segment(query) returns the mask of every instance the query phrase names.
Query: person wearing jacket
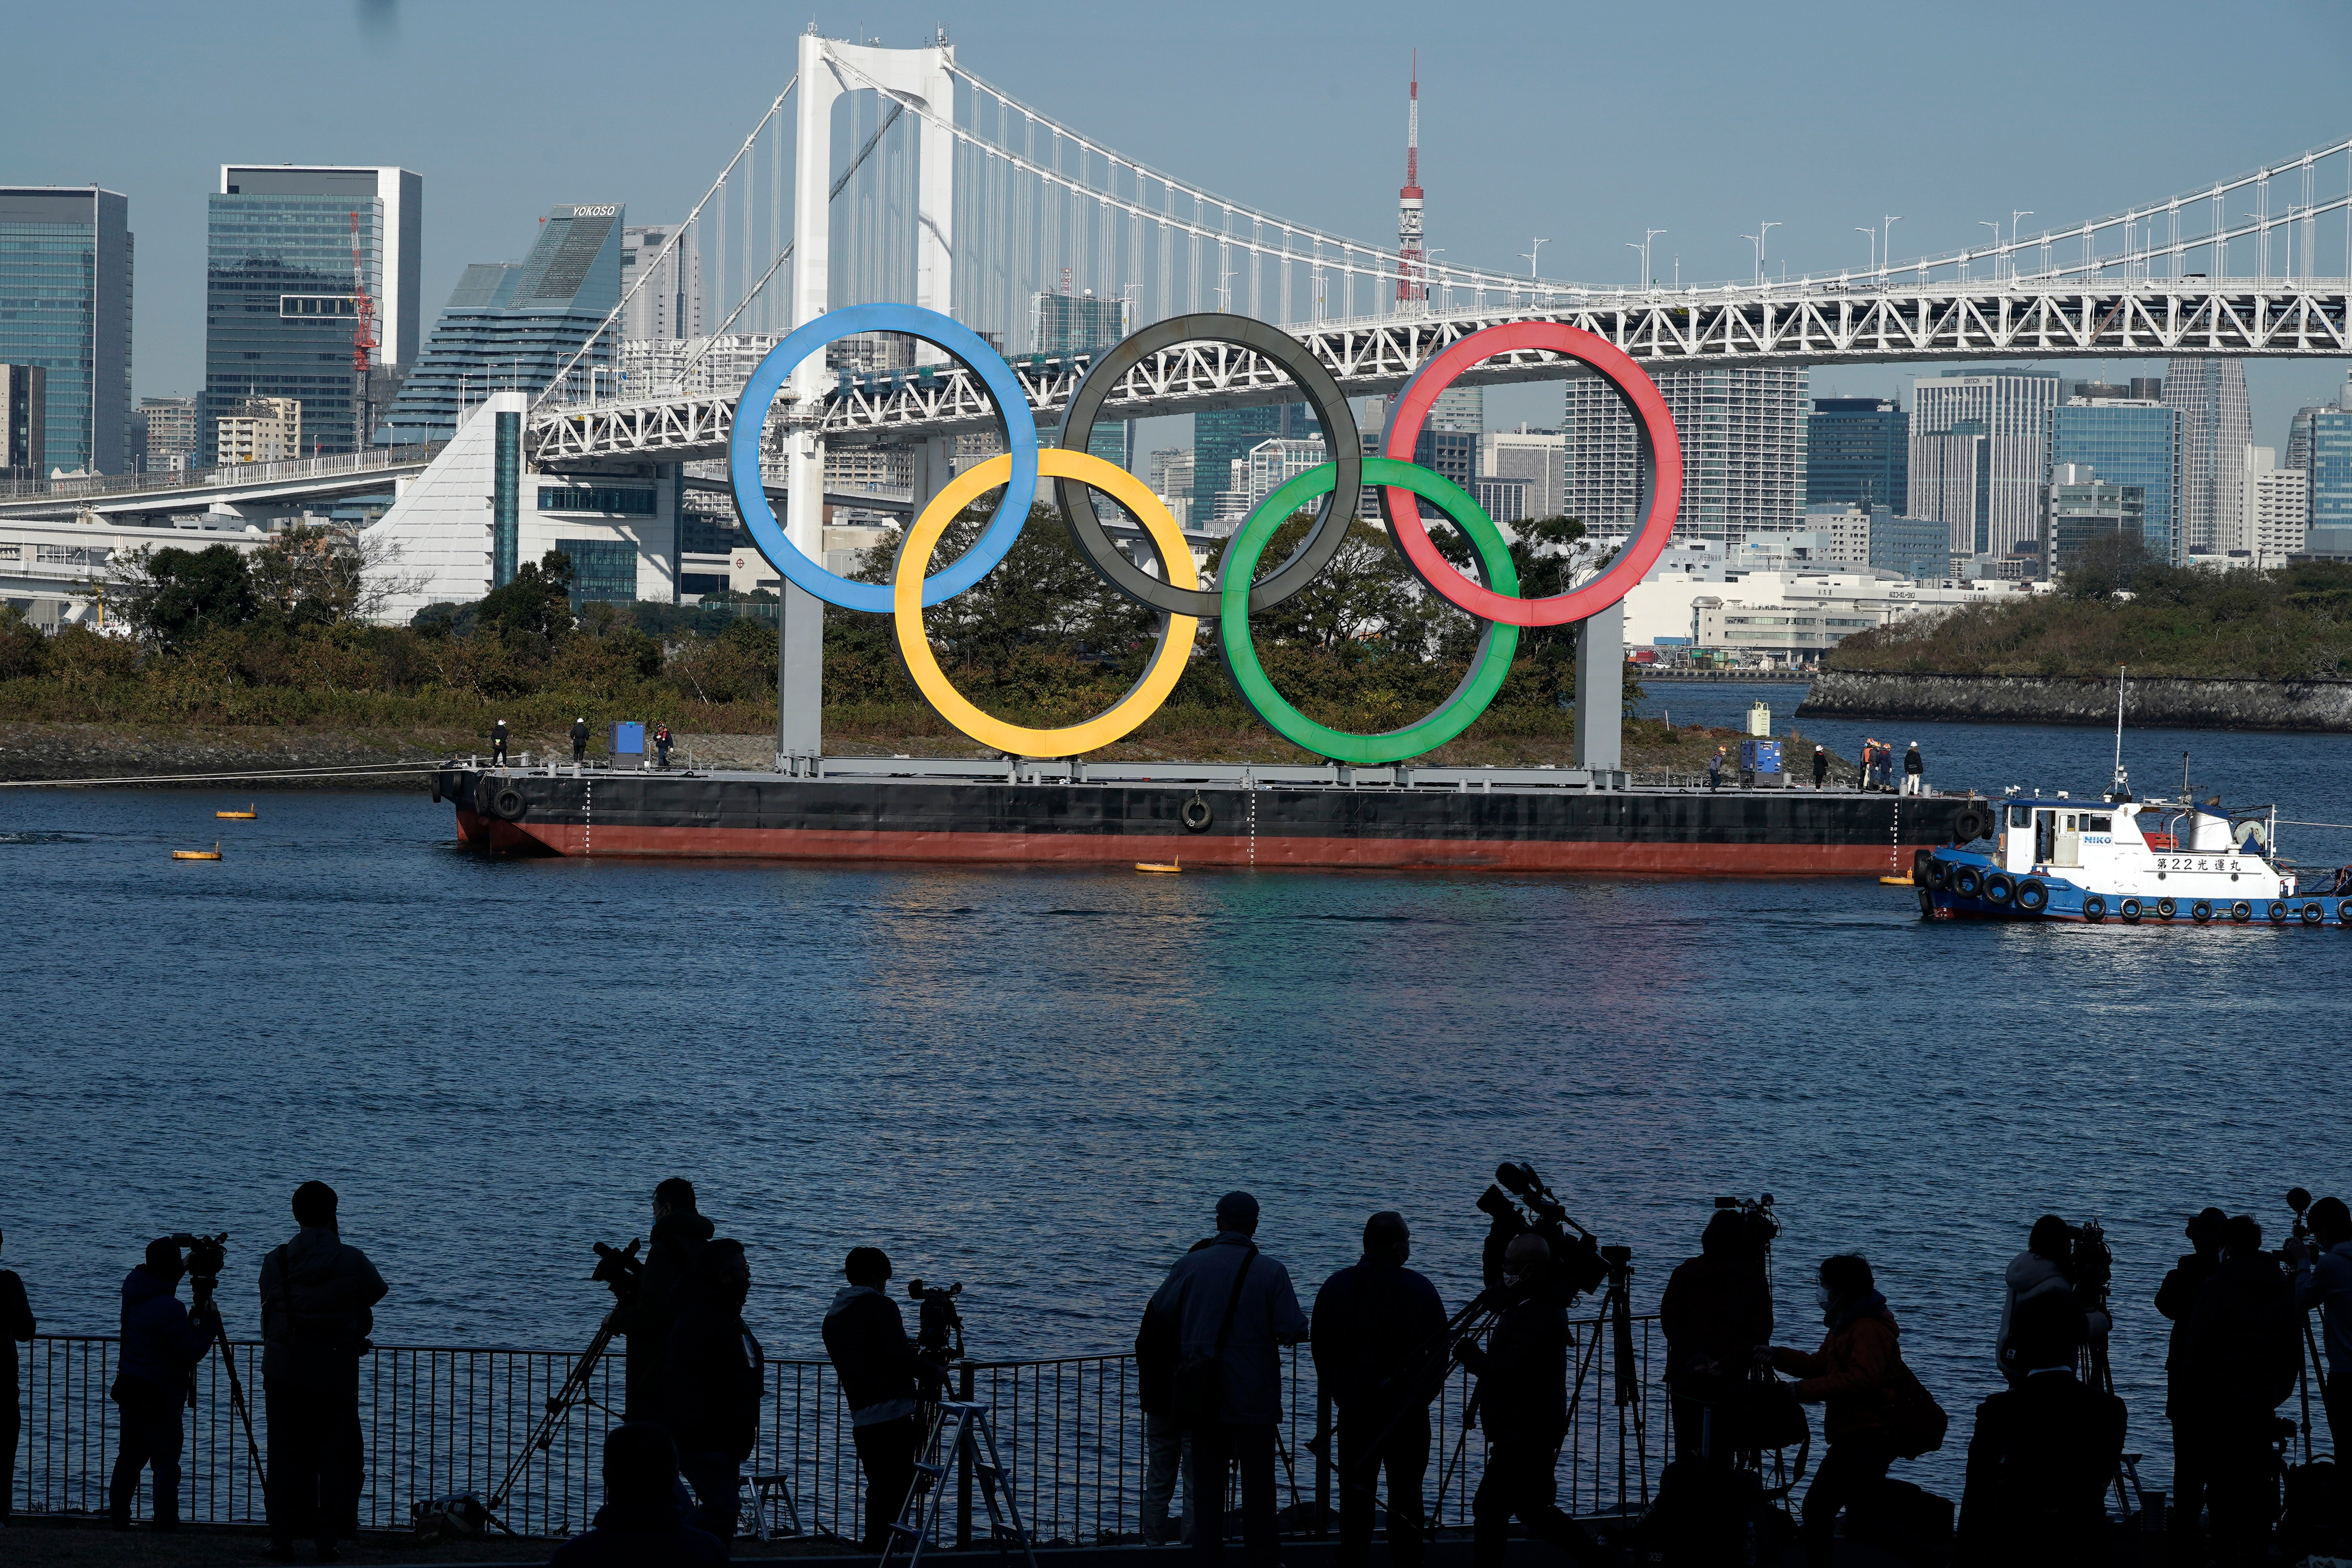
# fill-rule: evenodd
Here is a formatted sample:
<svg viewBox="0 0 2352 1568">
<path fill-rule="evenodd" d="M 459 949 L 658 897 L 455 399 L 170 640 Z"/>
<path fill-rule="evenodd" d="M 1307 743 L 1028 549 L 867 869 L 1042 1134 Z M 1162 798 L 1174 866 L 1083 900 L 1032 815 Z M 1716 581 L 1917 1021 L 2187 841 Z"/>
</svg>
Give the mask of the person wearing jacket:
<svg viewBox="0 0 2352 1568">
<path fill-rule="evenodd" d="M 340 1240 L 337 1193 L 325 1183 L 310 1180 L 295 1190 L 291 1205 L 299 1233 L 265 1257 L 260 1270 L 264 1399 L 269 1437 L 266 1497 L 274 1560 L 291 1560 L 295 1534 L 308 1531 L 323 1561 L 332 1560 L 337 1538 L 355 1538 L 357 1502 L 365 1476 L 358 1400 L 358 1370 L 373 1328 L 373 1307 L 388 1293 L 385 1282 L 363 1253 Z"/>
<path fill-rule="evenodd" d="M 1460 1361 L 1478 1380 L 1474 1402 L 1488 1442 L 1484 1475 L 1473 1500 L 1475 1568 L 1497 1568 L 1505 1557 L 1509 1521 L 1516 1516 L 1534 1539 L 1543 1540 L 1583 1563 L 1601 1560 L 1600 1544 L 1556 1504 L 1558 1453 L 1568 1428 L 1566 1382 L 1570 1333 L 1567 1315 L 1573 1290 L 1559 1278 L 1546 1240 L 1531 1232 L 1513 1238 L 1504 1251 L 1501 1287 L 1512 1299 L 1483 1347 L 1466 1340 L 1456 1351 Z"/>
<path fill-rule="evenodd" d="M 153 1481 L 152 1528 L 160 1532 L 178 1530 L 180 1461 L 184 1437 L 183 1413 L 188 1403 L 188 1376 L 212 1345 L 214 1322 L 208 1311 L 191 1312 L 176 1298 L 176 1287 L 184 1271 L 178 1247 L 167 1237 L 148 1243 L 143 1262 L 128 1272 L 121 1288 L 120 1364 L 110 1395 L 121 1408 L 121 1445 L 110 1484 L 109 1512 L 114 1528 L 127 1530 L 142 1468 L 152 1468 Z"/>
<path fill-rule="evenodd" d="M 2284 1250 L 2294 1269 L 2294 1283 L 2297 1309 L 2320 1311 L 2328 1376 L 2324 1392 L 2326 1413 L 2337 1454 L 2352 1458 L 2352 1209 L 2340 1198 L 2329 1195 L 2310 1205 L 2306 1219 L 2316 1245 L 2291 1238 Z"/>
<path fill-rule="evenodd" d="M 492 750 L 492 766 L 504 766 L 508 759 L 509 730 L 506 721 L 499 719 L 494 724 L 490 732 L 490 739 Z"/>
<path fill-rule="evenodd" d="M 1958 1562 L 1992 1568 L 2084 1568 L 2108 1561 L 2108 1530 L 2104 1494 L 2118 1470 L 2128 1423 L 2123 1400 L 2081 1383 L 2074 1373 L 2077 1352 L 2089 1337 L 2084 1315 L 2069 1293 L 2044 1292 L 2021 1304 L 2012 1318 L 2011 1340 L 2019 1373 L 2011 1388 L 1979 1404 L 1969 1451 L 1957 1542 Z"/>
<path fill-rule="evenodd" d="M 2075 1232 L 2060 1215 L 2045 1215 L 2036 1221 L 2029 1235 L 2029 1248 L 2016 1256 L 2005 1269 L 2003 1300 L 1996 1339 L 1996 1362 L 2011 1384 L 2023 1373 L 2014 1365 L 2011 1344 L 2012 1315 L 2021 1304 L 2049 1295 L 2075 1299 L 2068 1271 Z M 2086 1311 L 2087 1331 L 2093 1342 L 2105 1341 L 2111 1324 L 2105 1311 Z"/>
<path fill-rule="evenodd" d="M 844 1272 L 848 1284 L 835 1294 L 824 1319 L 823 1338 L 851 1415 L 854 1444 L 867 1480 L 864 1550 L 881 1553 L 912 1487 L 917 1452 L 924 1436 L 917 1418 L 919 1398 L 945 1381 L 940 1369 L 921 1358 L 906 1334 L 902 1312 L 884 1290 L 892 1274 L 888 1258 L 878 1248 L 860 1246 L 847 1254 Z"/>
<path fill-rule="evenodd" d="M 2221 1552 L 2259 1561 L 2271 1521 L 2277 1457 L 2273 1447 L 2278 1405 L 2293 1393 L 2302 1357 L 2300 1316 L 2294 1310 L 2293 1287 L 2273 1255 L 2263 1251 L 2261 1226 L 2250 1215 L 2232 1216 L 2224 1226 L 2221 1265 L 2200 1289 L 2189 1318 L 2186 1346 L 2195 1416 L 2210 1435 L 2209 1493 L 2213 1544 Z"/>
<path fill-rule="evenodd" d="M 651 1241 L 643 1268 L 633 1287 L 614 1283 L 618 1302 L 607 1321 L 625 1341 L 624 1419 L 661 1423 L 667 1406 L 663 1364 L 668 1336 L 700 1251 L 715 1234 L 715 1225 L 698 1212 L 696 1190 L 687 1179 L 673 1176 L 659 1183 L 653 1192 Z"/>
<path fill-rule="evenodd" d="M 589 737 L 589 729 L 583 716 L 577 718 L 570 731 L 573 763 L 576 768 L 583 763 Z"/>
<path fill-rule="evenodd" d="M 1173 1405 L 1173 1377 L 1180 1349 L 1174 1321 L 1151 1310 L 1147 1303 L 1135 1342 L 1139 1407 L 1144 1417 L 1146 1471 L 1139 1495 L 1139 1533 L 1146 1546 L 1169 1544 L 1169 1510 L 1181 1475 L 1184 1488 L 1178 1542 L 1192 1544 L 1196 1510 L 1192 1434 L 1177 1419 Z M 1213 1245 L 1213 1237 L 1193 1243 L 1192 1252 Z"/>
<path fill-rule="evenodd" d="M 719 1539 L 682 1520 L 677 1500 L 677 1458 L 669 1436 L 658 1426 L 643 1422 L 616 1425 L 605 1436 L 602 1468 L 606 1499 L 587 1531 L 560 1546 L 550 1560 L 550 1568 L 694 1568 L 728 1562 L 728 1552 Z"/>
<path fill-rule="evenodd" d="M 16 1343 L 32 1340 L 37 1325 L 20 1277 L 14 1271 L 0 1268 L 0 1379 L 5 1379 L 5 1386 L 0 1386 L 0 1525 L 5 1525 L 13 1515 L 15 1462 L 21 1432 L 21 1412 Z"/>
<path fill-rule="evenodd" d="M 1659 1305 L 1660 1326 L 1668 1344 L 1664 1378 L 1671 1392 L 1677 1458 L 1725 1458 L 1736 1445 L 1720 1440 L 1708 1444 L 1710 1408 L 1740 1385 L 1758 1348 L 1769 1345 L 1774 1323 L 1770 1291 L 1760 1253 L 1751 1242 L 1748 1225 L 1736 1210 L 1717 1210 L 1702 1232 L 1702 1254 L 1677 1266 L 1670 1275 Z"/>
<path fill-rule="evenodd" d="M 1811 761 L 1813 788 L 1819 790 L 1825 787 L 1830 769 L 1830 762 L 1823 744 L 1816 744 Z"/>
<path fill-rule="evenodd" d="M 1384 1468 L 1388 1484 L 1387 1527 L 1391 1563 L 1412 1568 L 1423 1560 L 1423 1488 L 1430 1450 L 1428 1404 L 1435 1387 L 1413 1387 L 1445 1331 L 1446 1317 L 1440 1295 L 1424 1276 L 1404 1266 L 1410 1258 L 1410 1230 L 1400 1212 L 1382 1210 L 1365 1223 L 1361 1260 L 1331 1275 L 1315 1298 L 1310 1343 L 1320 1387 L 1331 1395 L 1337 1411 L 1338 1465 L 1340 1489 L 1339 1563 L 1342 1568 L 1360 1568 L 1369 1561 L 1379 1479 Z"/>
<path fill-rule="evenodd" d="M 1846 1512 L 1851 1525 L 1867 1523 L 1901 1555 L 1916 1554 L 1880 1510 L 1880 1494 L 1895 1452 L 1885 1429 L 1885 1408 L 1902 1386 L 1898 1326 L 1865 1258 L 1850 1253 L 1827 1258 L 1818 1271 L 1817 1295 L 1827 1332 L 1818 1352 L 1810 1352 L 1781 1346 L 1759 1352 L 1775 1369 L 1799 1378 L 1793 1391 L 1800 1402 L 1824 1404 L 1823 1428 L 1828 1446 L 1802 1504 L 1801 1534 L 1809 1568 L 1825 1568 L 1832 1562 L 1838 1514 Z"/>
<path fill-rule="evenodd" d="M 1909 795 L 1919 795 L 1925 794 L 1924 773 L 1924 759 L 1915 740 L 1909 743 L 1903 761 L 1904 778 L 1900 793 Z"/>
<path fill-rule="evenodd" d="M 1310 1330 L 1284 1265 L 1258 1252 L 1254 1240 L 1260 1205 L 1247 1192 L 1233 1192 L 1219 1199 L 1215 1210 L 1216 1235 L 1210 1246 L 1190 1252 L 1176 1264 L 1151 1301 L 1151 1309 L 1174 1325 L 1180 1366 L 1190 1361 L 1206 1370 L 1203 1391 L 1213 1389 L 1214 1420 L 1196 1412 L 1193 1432 L 1194 1478 L 1200 1497 L 1208 1502 L 1194 1531 L 1194 1551 L 1204 1565 L 1219 1563 L 1223 1552 L 1222 1504 L 1230 1473 L 1239 1472 L 1245 1557 L 1254 1568 L 1272 1568 L 1277 1558 L 1275 1480 L 1276 1428 L 1282 1416 L 1279 1347 L 1307 1341 Z"/>
<path fill-rule="evenodd" d="M 2153 1304 L 2171 1324 L 2165 1366 L 2167 1377 L 2166 1415 L 2173 1434 L 2174 1473 L 2170 1522 L 2175 1556 L 2189 1562 L 2201 1557 L 2202 1524 L 2210 1475 L 2210 1431 L 2195 1415 L 2196 1403 L 2187 1347 L 2189 1328 L 2198 1294 L 2220 1267 L 2222 1236 L 2229 1216 L 2220 1208 L 2208 1206 L 2186 1223 L 2184 1233 L 2195 1250 L 2180 1256 L 2159 1287 Z"/>
<path fill-rule="evenodd" d="M 713 1239 L 698 1256 L 689 1289 L 674 1322 L 666 1352 L 667 1420 L 678 1453 L 678 1467 L 700 1504 L 694 1523 L 724 1543 L 731 1541 L 739 1520 L 741 1467 L 756 1447 L 764 1377 L 763 1352 L 741 1318 L 751 1279 L 742 1244 L 731 1239 Z"/>
</svg>

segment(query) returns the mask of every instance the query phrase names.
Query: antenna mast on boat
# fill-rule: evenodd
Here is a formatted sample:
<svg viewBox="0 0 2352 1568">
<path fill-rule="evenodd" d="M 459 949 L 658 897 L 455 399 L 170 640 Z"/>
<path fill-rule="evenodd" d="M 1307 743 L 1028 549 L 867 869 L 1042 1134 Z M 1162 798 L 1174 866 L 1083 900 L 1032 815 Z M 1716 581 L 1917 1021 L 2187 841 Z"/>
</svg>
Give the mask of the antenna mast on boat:
<svg viewBox="0 0 2352 1568">
<path fill-rule="evenodd" d="M 2118 666 L 2118 689 L 2114 771 L 2111 783 L 2110 798 L 2119 802 L 2129 798 L 2129 781 L 2121 761 L 2121 743 L 2124 715 L 2126 667 Z"/>
</svg>

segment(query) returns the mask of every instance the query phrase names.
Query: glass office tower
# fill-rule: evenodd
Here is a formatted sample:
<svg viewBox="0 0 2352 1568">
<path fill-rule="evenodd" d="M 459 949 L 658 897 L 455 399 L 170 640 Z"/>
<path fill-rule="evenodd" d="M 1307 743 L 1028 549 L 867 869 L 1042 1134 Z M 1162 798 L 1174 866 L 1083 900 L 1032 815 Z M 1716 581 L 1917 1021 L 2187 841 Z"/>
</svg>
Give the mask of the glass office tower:
<svg viewBox="0 0 2352 1568">
<path fill-rule="evenodd" d="M 45 392 L 42 451 L 35 456 L 41 477 L 57 470 L 124 474 L 131 466 L 131 386 L 133 238 L 127 227 L 127 196 L 96 187 L 0 187 L 0 363 L 40 368 Z"/>
<path fill-rule="evenodd" d="M 198 413 L 198 462 L 207 468 L 217 460 L 217 420 L 252 398 L 290 398 L 301 403 L 305 455 L 350 453 L 364 443 L 369 415 L 354 365 L 358 283 L 364 283 L 375 315 L 373 364 L 404 366 L 415 359 L 418 330 L 417 275 L 421 266 L 421 176 L 398 168 L 375 166 L 224 165 L 218 190 L 208 198 L 205 385 Z"/>
<path fill-rule="evenodd" d="M 1898 512 L 1907 504 L 1908 418 L 1895 400 L 1878 398 L 1816 397 L 1808 422 L 1806 497 L 1808 504 L 1845 501 L 1866 509 L 1881 507 Z"/>
<path fill-rule="evenodd" d="M 2077 396 L 2053 411 L 2050 460 L 2053 469 L 2070 465 L 2087 467 L 2106 485 L 2140 487 L 2145 496 L 2141 537 L 2147 550 L 2160 560 L 2179 563 L 2183 550 L 2178 507 L 2183 457 L 2183 421 L 2180 410 L 2152 401 L 2103 400 Z"/>
</svg>

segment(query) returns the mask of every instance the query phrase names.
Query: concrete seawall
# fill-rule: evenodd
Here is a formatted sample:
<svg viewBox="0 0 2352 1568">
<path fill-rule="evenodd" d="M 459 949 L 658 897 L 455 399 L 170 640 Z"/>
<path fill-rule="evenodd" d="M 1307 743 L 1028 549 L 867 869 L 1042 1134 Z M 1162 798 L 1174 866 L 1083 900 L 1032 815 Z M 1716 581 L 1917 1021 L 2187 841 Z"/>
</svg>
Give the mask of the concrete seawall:
<svg viewBox="0 0 2352 1568">
<path fill-rule="evenodd" d="M 2116 719 L 2116 683 L 2113 678 L 1928 675 L 1832 670 L 1815 678 L 1798 717 L 1829 716 L 1843 719 L 1900 719 L 2108 725 Z M 2130 724 L 2352 733 L 2352 679 L 2273 681 L 2244 679 L 2128 679 L 2124 718 Z"/>
</svg>

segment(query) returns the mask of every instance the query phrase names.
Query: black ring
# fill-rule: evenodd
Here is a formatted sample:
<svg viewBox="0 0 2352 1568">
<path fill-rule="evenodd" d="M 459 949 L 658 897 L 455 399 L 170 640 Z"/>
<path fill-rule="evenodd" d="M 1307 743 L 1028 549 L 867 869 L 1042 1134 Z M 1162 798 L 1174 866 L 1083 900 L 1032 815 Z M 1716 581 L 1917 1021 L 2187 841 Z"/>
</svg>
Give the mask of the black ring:
<svg viewBox="0 0 2352 1568">
<path fill-rule="evenodd" d="M 1231 314 L 1205 313 L 1167 319 L 1131 334 L 1092 363 L 1066 405 L 1060 445 L 1066 449 L 1085 450 L 1102 401 L 1127 373 L 1150 355 L 1187 342 L 1223 342 L 1246 349 L 1286 371 L 1315 416 L 1339 474 L 1317 525 L 1286 561 L 1250 589 L 1249 608 L 1254 613 L 1273 607 L 1307 588 L 1342 545 L 1362 489 L 1362 443 L 1351 410 L 1336 381 L 1302 342 L 1264 322 Z M 1213 620 L 1221 615 L 1222 596 L 1214 588 L 1186 590 L 1143 572 L 1111 542 L 1095 512 L 1089 489 L 1078 480 L 1056 479 L 1056 493 L 1063 519 L 1081 554 L 1109 584 L 1140 605 L 1162 612 Z"/>
<path fill-rule="evenodd" d="M 1213 821 L 1213 810 L 1197 790 L 1182 806 L 1180 815 L 1183 826 L 1190 831 L 1197 833 L 1205 830 Z"/>
</svg>

